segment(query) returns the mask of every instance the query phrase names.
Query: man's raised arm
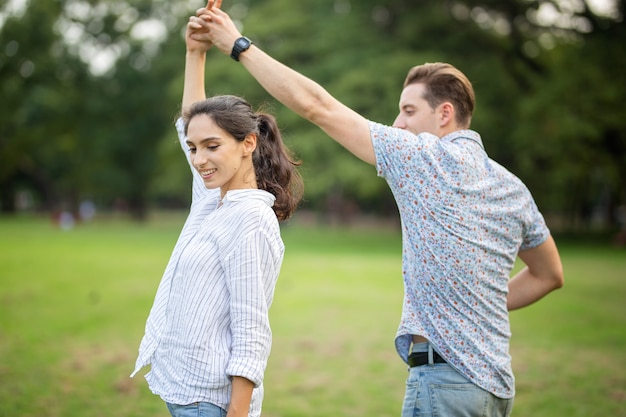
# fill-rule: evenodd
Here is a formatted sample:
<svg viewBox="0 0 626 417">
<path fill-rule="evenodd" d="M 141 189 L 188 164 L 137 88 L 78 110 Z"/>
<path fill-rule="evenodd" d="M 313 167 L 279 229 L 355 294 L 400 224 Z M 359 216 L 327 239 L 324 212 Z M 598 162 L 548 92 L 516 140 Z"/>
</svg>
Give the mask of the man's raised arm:
<svg viewBox="0 0 626 417">
<path fill-rule="evenodd" d="M 371 164 L 376 163 L 367 120 L 363 117 L 337 100 L 318 84 L 274 59 L 253 44 L 248 49 L 241 53 L 238 59 L 267 92 L 290 109 L 321 128 L 331 137 L 360 159 Z M 215 7 L 199 11 L 198 23 L 204 26 L 209 32 L 198 32 L 192 36 L 199 40 L 209 40 L 226 55 L 230 55 L 236 40 L 242 36 L 228 15 L 220 9 Z"/>
</svg>

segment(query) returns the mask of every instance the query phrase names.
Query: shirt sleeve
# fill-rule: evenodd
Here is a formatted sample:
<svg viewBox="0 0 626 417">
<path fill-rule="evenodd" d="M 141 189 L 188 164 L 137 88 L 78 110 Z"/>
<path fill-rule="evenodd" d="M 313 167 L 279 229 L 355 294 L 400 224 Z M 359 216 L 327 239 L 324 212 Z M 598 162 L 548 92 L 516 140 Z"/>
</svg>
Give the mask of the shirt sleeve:
<svg viewBox="0 0 626 417">
<path fill-rule="evenodd" d="M 184 132 L 184 123 L 182 118 L 178 118 L 175 124 L 178 136 L 180 146 L 183 151 L 184 152 L 193 177 L 192 182 L 192 202 L 197 201 L 209 195 L 214 195 L 214 190 L 207 189 L 199 173 L 192 167 L 189 148 L 187 144 L 187 138 Z"/>
<path fill-rule="evenodd" d="M 394 183 L 407 175 L 406 167 L 410 166 L 414 169 L 419 169 L 424 156 L 437 144 L 438 140 L 436 136 L 427 133 L 423 133 L 416 135 L 410 132 L 400 129 L 370 121 L 369 124 L 371 137 L 376 159 L 377 176 L 385 178 L 390 183 Z"/>
<path fill-rule="evenodd" d="M 529 192 L 527 191 L 529 195 L 528 211 L 527 209 L 528 217 L 523 232 L 523 238 L 520 250 L 530 249 L 538 246 L 546 241 L 550 235 L 550 231 L 546 224 L 545 220 Z"/>
<path fill-rule="evenodd" d="M 282 260 L 283 251 L 280 238 L 262 230 L 257 230 L 245 237 L 238 239 L 238 245 L 224 261 L 224 268 L 230 296 L 230 310 L 232 341 L 231 356 L 225 372 L 230 376 L 239 376 L 249 379 L 258 387 L 262 382 L 271 348 L 272 337 L 268 313 L 273 298 L 274 290 Z"/>
<path fill-rule="evenodd" d="M 387 153 L 385 148 L 391 139 L 386 133 L 384 125 L 371 121 L 369 121 L 370 134 L 375 154 L 377 174 L 380 177 L 387 178 L 389 171 L 389 154 Z"/>
</svg>

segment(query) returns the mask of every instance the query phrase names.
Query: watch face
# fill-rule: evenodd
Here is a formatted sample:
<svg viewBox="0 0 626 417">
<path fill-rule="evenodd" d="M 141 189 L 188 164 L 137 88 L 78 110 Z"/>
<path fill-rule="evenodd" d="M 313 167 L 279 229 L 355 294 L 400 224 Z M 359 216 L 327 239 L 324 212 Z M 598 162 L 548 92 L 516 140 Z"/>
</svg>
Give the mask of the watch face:
<svg viewBox="0 0 626 417">
<path fill-rule="evenodd" d="M 247 45 L 247 41 L 244 39 L 238 39 L 237 42 L 239 46 L 243 47 Z"/>
</svg>

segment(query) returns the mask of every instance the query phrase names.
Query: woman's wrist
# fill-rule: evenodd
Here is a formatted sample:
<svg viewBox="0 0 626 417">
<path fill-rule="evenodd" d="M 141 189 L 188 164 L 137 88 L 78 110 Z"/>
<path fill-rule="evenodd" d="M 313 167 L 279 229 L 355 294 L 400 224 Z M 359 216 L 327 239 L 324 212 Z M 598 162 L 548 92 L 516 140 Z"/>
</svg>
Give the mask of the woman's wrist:
<svg viewBox="0 0 626 417">
<path fill-rule="evenodd" d="M 187 48 L 186 50 L 186 54 L 189 56 L 199 57 L 203 57 L 206 55 L 207 51 L 206 49 L 195 48 L 191 49 Z"/>
</svg>

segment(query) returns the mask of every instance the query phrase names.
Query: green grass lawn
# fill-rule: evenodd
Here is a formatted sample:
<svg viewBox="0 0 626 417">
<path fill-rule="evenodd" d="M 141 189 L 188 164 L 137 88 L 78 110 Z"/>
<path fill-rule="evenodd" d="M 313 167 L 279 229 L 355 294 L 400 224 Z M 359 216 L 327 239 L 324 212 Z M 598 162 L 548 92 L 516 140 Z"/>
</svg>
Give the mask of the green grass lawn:
<svg viewBox="0 0 626 417">
<path fill-rule="evenodd" d="M 103 220 L 62 232 L 46 220 L 0 217 L 0 416 L 23 417 L 168 416 L 167 410 L 159 398 L 151 394 L 143 377 L 130 378 L 143 328 L 159 281 L 184 219 L 177 215 L 161 215 L 142 225 L 119 220 Z M 396 355 L 393 340 L 399 319 L 402 296 L 399 234 L 395 231 L 316 228 L 293 225 L 283 227 L 287 251 L 271 312 L 274 342 L 267 370 L 264 417 L 399 416 L 407 369 Z M 566 286 L 533 306 L 512 313 L 512 350 L 518 390 L 513 415 L 521 417 L 590 416 L 626 416 L 626 249 L 571 242 L 560 245 L 566 276 Z"/>
</svg>

